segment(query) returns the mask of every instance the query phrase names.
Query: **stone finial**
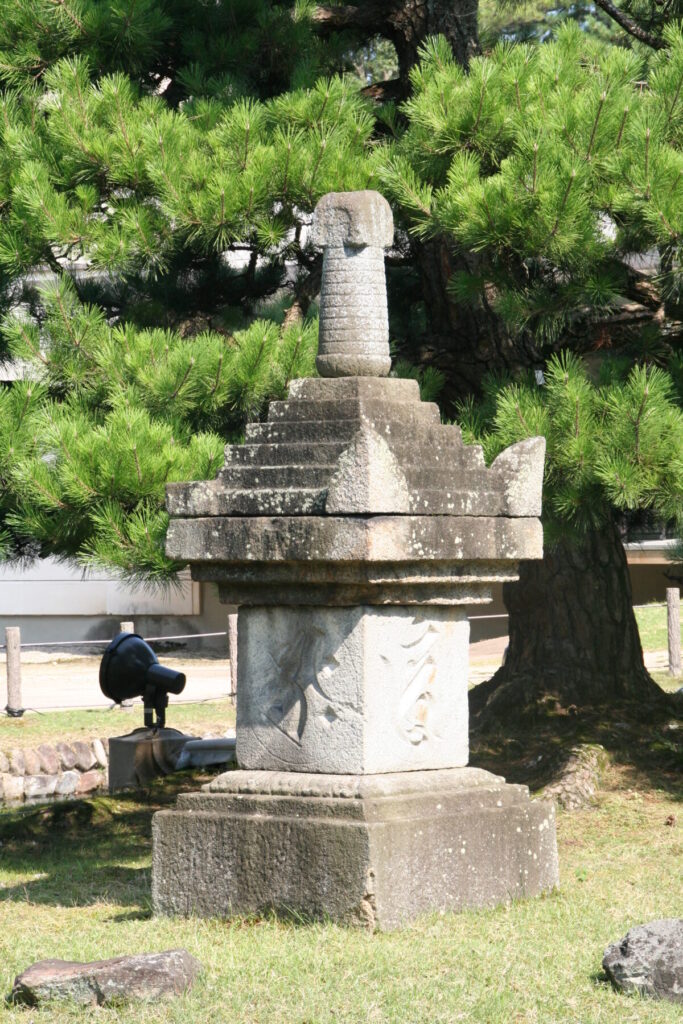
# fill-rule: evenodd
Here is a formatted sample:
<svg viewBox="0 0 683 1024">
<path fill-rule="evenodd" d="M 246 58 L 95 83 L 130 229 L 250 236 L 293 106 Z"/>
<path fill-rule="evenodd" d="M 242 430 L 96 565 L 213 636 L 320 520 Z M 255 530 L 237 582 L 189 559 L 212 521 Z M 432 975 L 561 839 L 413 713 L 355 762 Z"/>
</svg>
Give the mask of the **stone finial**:
<svg viewBox="0 0 683 1024">
<path fill-rule="evenodd" d="M 324 249 L 328 247 L 345 245 L 358 248 L 366 246 L 387 247 L 393 243 L 393 216 L 389 204 L 381 194 L 375 191 L 366 190 L 357 192 L 329 193 L 322 197 L 315 208 L 312 238 L 313 244 Z"/>
<path fill-rule="evenodd" d="M 320 305 L 319 352 L 316 365 L 322 377 L 357 376 L 388 376 L 391 364 L 389 343 L 384 251 L 393 242 L 393 218 L 388 202 L 376 191 L 329 193 L 320 200 L 314 212 L 312 241 L 324 250 Z"/>
</svg>

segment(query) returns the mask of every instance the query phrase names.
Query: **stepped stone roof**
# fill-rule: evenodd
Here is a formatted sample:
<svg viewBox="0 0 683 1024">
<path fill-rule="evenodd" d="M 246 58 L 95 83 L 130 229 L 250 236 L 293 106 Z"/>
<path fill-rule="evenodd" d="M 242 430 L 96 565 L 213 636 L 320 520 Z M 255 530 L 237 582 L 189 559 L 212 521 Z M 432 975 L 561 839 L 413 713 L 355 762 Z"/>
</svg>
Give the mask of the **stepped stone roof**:
<svg viewBox="0 0 683 1024">
<path fill-rule="evenodd" d="M 421 402 L 417 381 L 384 376 L 390 366 L 382 247 L 391 243 L 391 212 L 377 192 L 325 196 L 316 211 L 313 235 L 325 246 L 318 367 L 321 377 L 291 382 L 287 400 L 271 403 L 266 422 L 249 424 L 244 444 L 226 447 L 225 463 L 215 480 L 167 485 L 167 507 L 171 517 L 166 552 L 175 559 L 192 562 L 194 578 L 217 580 L 223 600 L 242 604 L 465 603 L 490 600 L 488 585 L 494 580 L 516 578 L 516 561 L 542 555 L 541 500 L 545 439 L 532 438 L 509 447 L 487 469 L 480 446 L 464 445 L 458 426 L 442 424 L 437 405 Z"/>
<path fill-rule="evenodd" d="M 215 480 L 167 485 L 167 508 L 172 517 L 350 515 L 359 514 L 534 517 L 540 515 L 545 439 L 536 437 L 509 447 L 487 469 L 480 446 L 464 446 L 458 426 L 441 424 L 438 406 L 420 401 L 418 383 L 413 380 L 361 377 L 352 378 L 296 380 L 290 387 L 288 401 L 271 403 L 267 422 L 248 425 L 245 444 L 226 446 L 224 466 Z"/>
</svg>

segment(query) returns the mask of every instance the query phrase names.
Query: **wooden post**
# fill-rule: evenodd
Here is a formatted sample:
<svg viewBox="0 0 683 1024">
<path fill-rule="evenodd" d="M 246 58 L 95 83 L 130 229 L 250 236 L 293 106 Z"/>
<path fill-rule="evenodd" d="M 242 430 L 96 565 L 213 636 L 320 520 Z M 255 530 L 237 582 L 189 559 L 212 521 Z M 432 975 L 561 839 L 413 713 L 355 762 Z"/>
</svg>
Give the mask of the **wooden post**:
<svg viewBox="0 0 683 1024">
<path fill-rule="evenodd" d="M 667 588 L 667 614 L 669 674 L 675 677 L 681 675 L 681 647 L 680 624 L 680 592 L 678 588 Z"/>
<path fill-rule="evenodd" d="M 134 621 L 121 621 L 119 624 L 119 633 L 135 633 L 135 625 Z M 131 710 L 134 706 L 133 700 L 123 700 L 119 705 L 122 709 Z M 112 705 L 114 708 L 116 705 Z"/>
<path fill-rule="evenodd" d="M 6 709 L 8 716 L 17 718 L 22 716 L 24 712 L 22 705 L 21 686 L 21 640 L 19 627 L 6 627 L 5 631 L 6 643 L 7 698 Z"/>
<path fill-rule="evenodd" d="M 237 628 L 238 614 L 236 612 L 228 615 L 228 651 L 230 666 L 230 697 L 235 703 L 237 692 L 238 649 L 238 641 Z"/>
</svg>

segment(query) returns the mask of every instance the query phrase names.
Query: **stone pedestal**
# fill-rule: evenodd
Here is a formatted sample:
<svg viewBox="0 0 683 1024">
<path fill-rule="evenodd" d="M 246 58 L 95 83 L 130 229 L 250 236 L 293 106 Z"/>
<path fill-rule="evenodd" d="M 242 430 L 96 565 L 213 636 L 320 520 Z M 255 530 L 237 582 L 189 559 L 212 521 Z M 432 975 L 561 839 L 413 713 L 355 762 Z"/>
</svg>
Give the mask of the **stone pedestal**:
<svg viewBox="0 0 683 1024">
<path fill-rule="evenodd" d="M 515 580 L 519 559 L 542 557 L 541 496 L 545 439 L 533 437 L 510 447 L 486 467 L 481 447 L 464 445 L 458 426 L 442 424 L 436 404 L 421 402 L 417 381 L 386 377 L 390 367 L 382 250 L 392 239 L 390 208 L 376 192 L 325 196 L 316 210 L 313 239 L 325 249 L 318 368 L 323 378 L 291 382 L 287 401 L 270 403 L 267 422 L 248 425 L 245 445 L 228 446 L 217 480 L 168 485 L 167 555 L 192 564 L 192 578 L 216 582 L 222 601 L 239 606 L 236 752 L 240 771 L 225 773 L 202 793 L 180 798 L 177 808 L 154 818 L 153 898 L 156 912 L 211 915 L 278 913 L 390 928 L 423 911 L 453 910 L 538 894 L 558 884 L 553 805 L 530 801 L 527 790 L 468 767 L 467 657 L 469 628 L 462 606 L 490 602 L 492 582 Z"/>
<path fill-rule="evenodd" d="M 418 913 L 484 907 L 550 890 L 558 882 L 553 805 L 530 800 L 526 787 L 506 785 L 502 779 L 478 769 L 463 768 L 357 776 L 279 772 L 228 772 L 210 784 L 209 792 L 181 796 L 176 810 L 159 812 L 154 819 L 153 901 L 156 913 L 209 916 L 276 912 L 300 920 L 331 919 L 348 924 L 387 930 L 405 924 Z"/>
</svg>

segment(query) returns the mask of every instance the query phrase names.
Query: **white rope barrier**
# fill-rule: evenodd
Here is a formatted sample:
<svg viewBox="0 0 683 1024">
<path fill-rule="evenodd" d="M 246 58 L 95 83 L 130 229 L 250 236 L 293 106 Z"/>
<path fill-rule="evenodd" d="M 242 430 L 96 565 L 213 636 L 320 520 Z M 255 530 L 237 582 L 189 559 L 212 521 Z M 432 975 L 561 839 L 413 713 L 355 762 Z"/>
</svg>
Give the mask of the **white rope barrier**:
<svg viewBox="0 0 683 1024">
<path fill-rule="evenodd" d="M 92 645 L 107 645 L 111 643 L 112 637 L 97 640 L 58 641 L 21 643 L 21 649 L 32 648 L 51 647 L 49 648 Z M 192 640 L 211 637 L 227 636 L 227 631 L 220 632 L 211 632 L 207 633 L 164 636 L 148 637 L 142 638 L 147 642 L 153 642 L 167 640 Z M 7 644 L 0 644 L 0 650 L 5 649 Z"/>
</svg>

